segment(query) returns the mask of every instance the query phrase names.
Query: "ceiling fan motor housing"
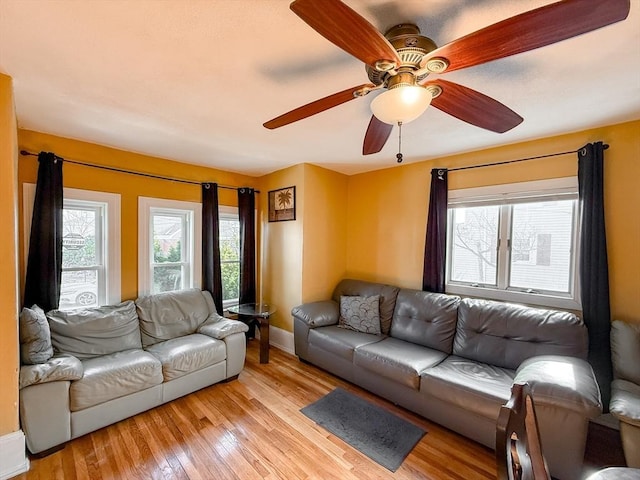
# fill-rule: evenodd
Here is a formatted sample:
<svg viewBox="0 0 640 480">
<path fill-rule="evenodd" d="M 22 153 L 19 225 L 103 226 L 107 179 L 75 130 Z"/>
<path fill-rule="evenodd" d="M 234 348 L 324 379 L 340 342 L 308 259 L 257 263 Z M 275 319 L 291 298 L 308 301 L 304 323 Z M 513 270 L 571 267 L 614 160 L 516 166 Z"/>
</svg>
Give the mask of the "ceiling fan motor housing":
<svg viewBox="0 0 640 480">
<path fill-rule="evenodd" d="M 430 39 L 420 34 L 420 30 L 416 24 L 401 24 L 393 27 L 386 32 L 385 36 L 397 52 L 401 62 L 395 70 L 400 71 L 411 72 L 420 69 L 420 64 L 424 56 L 437 48 L 436 44 Z M 373 67 L 366 65 L 367 74 L 371 82 L 377 85 L 385 84 L 391 75 L 386 71 L 381 71 Z M 416 78 L 417 81 L 421 80 L 429 74 L 427 73 Z"/>
</svg>

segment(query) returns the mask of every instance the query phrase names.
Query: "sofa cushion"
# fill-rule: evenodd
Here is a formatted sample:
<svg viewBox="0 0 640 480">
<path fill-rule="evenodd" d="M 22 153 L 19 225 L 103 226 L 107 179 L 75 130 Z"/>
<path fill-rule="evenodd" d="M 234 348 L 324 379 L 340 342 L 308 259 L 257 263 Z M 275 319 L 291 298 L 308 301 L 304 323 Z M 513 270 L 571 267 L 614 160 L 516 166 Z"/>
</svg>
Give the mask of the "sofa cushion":
<svg viewBox="0 0 640 480">
<path fill-rule="evenodd" d="M 640 324 L 632 324 L 618 320 L 612 322 L 611 331 L 611 348 L 614 377 L 632 382 L 640 386 Z"/>
<path fill-rule="evenodd" d="M 66 311 L 54 310 L 47 312 L 47 316 L 51 330 L 52 343 L 57 352 L 70 354 L 82 360 L 96 357 L 130 349 L 142 349 L 138 320 L 134 303 L 130 300 L 116 305 L 104 306 L 73 311 Z"/>
<path fill-rule="evenodd" d="M 460 301 L 460 297 L 409 289 L 401 289 L 398 295 L 390 333 L 392 337 L 439 350 L 451 354 L 457 321 L 457 311 Z"/>
<path fill-rule="evenodd" d="M 367 296 L 380 295 L 380 312 L 381 332 L 386 335 L 389 334 L 392 318 L 399 289 L 398 287 L 382 284 L 350 279 L 344 279 L 335 287 L 332 298 L 339 305 L 341 296 Z"/>
<path fill-rule="evenodd" d="M 354 330 L 360 332 L 378 335 L 381 333 L 380 322 L 379 302 L 380 298 L 378 294 L 370 297 L 354 296 L 341 296 L 340 303 L 340 310 L 339 327 Z"/>
<path fill-rule="evenodd" d="M 616 416 L 619 420 L 640 428 L 640 385 L 635 384 L 621 379 L 617 379 L 612 382 L 612 387 L 610 409 L 611 413 Z"/>
<path fill-rule="evenodd" d="M 378 342 L 358 347 L 354 353 L 354 364 L 409 387 L 418 390 L 419 388 L 421 372 L 442 362 L 448 356 L 443 352 L 390 337 Z"/>
<path fill-rule="evenodd" d="M 223 341 L 214 339 L 202 334 L 193 334 L 157 343 L 145 349 L 159 360 L 162 365 L 163 380 L 168 381 L 225 360 L 226 356 L 226 346 Z"/>
<path fill-rule="evenodd" d="M 53 350 L 49 325 L 44 312 L 40 307 L 34 304 L 32 308 L 23 308 L 20 314 L 19 321 L 19 330 L 20 352 L 21 360 L 23 364 L 31 365 L 45 363 L 53 356 Z"/>
<path fill-rule="evenodd" d="M 167 292 L 139 297 L 135 302 L 140 323 L 142 342 L 144 347 L 166 340 L 194 333 L 201 324 L 205 322 L 213 310 L 210 310 L 212 303 L 208 301 L 209 292 L 194 288 L 183 290 Z"/>
<path fill-rule="evenodd" d="M 72 382 L 69 391 L 71 411 L 77 411 L 143 390 L 162 383 L 162 368 L 159 360 L 149 353 L 139 350 L 126 350 L 120 352 L 89 359 L 83 361 L 84 373 L 82 379 Z"/>
<path fill-rule="evenodd" d="M 458 308 L 458 319 L 452 354 L 481 362 L 515 370 L 525 359 L 540 355 L 566 355 L 585 359 L 587 352 L 587 331 L 581 319 L 569 312 L 539 309 L 515 304 L 487 300 L 463 298 Z"/>
<path fill-rule="evenodd" d="M 420 391 L 484 417 L 493 419 L 497 418 L 500 408 L 510 397 L 515 371 L 466 359 L 452 355 L 436 366 L 422 371 Z"/>
<path fill-rule="evenodd" d="M 380 341 L 384 337 L 341 328 L 337 326 L 329 326 L 315 328 L 310 330 L 308 340 L 309 344 L 353 362 L 353 353 L 356 348 L 361 346 Z"/>
</svg>

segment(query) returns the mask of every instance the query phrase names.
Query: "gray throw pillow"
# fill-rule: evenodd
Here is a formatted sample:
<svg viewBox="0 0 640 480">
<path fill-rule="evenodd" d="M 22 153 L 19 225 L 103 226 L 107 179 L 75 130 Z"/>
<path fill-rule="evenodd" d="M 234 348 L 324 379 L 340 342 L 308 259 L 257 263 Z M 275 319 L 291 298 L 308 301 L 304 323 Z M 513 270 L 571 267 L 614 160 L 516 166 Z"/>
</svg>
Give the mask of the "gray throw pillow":
<svg viewBox="0 0 640 480">
<path fill-rule="evenodd" d="M 340 312 L 339 327 L 354 330 L 360 332 L 381 335 L 379 300 L 379 295 L 366 297 L 358 296 L 341 296 L 340 301 Z"/>
<path fill-rule="evenodd" d="M 23 364 L 32 365 L 46 363 L 53 355 L 53 350 L 49 325 L 44 311 L 36 305 L 30 308 L 26 307 L 22 309 L 19 320 L 19 330 L 20 350 L 21 360 Z"/>
</svg>

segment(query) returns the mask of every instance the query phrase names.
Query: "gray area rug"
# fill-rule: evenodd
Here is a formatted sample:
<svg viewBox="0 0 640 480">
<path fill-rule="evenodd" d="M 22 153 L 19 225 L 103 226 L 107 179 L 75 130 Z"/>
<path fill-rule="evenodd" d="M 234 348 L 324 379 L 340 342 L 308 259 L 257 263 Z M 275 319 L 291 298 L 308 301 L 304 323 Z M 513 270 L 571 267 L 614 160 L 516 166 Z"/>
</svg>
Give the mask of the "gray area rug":
<svg viewBox="0 0 640 480">
<path fill-rule="evenodd" d="M 425 430 L 403 419 L 384 409 L 340 388 L 337 388 L 312 404 L 301 409 L 302 413 L 327 430 L 389 470 L 395 472 L 400 466 L 406 457 L 425 434 Z"/>
</svg>

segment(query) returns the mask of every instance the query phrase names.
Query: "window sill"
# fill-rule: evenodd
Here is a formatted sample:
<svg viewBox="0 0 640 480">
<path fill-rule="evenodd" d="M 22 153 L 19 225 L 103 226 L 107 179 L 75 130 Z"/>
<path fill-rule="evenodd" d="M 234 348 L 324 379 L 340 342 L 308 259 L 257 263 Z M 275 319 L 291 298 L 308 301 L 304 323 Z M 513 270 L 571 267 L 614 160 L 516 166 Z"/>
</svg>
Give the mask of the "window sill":
<svg viewBox="0 0 640 480">
<path fill-rule="evenodd" d="M 557 308 L 576 311 L 581 311 L 581 306 L 580 302 L 572 298 L 541 294 L 534 294 L 523 292 L 493 289 L 484 287 L 476 287 L 448 284 L 446 286 L 446 293 L 472 297 L 483 298 L 494 300 L 511 302 L 550 308 Z"/>
</svg>

